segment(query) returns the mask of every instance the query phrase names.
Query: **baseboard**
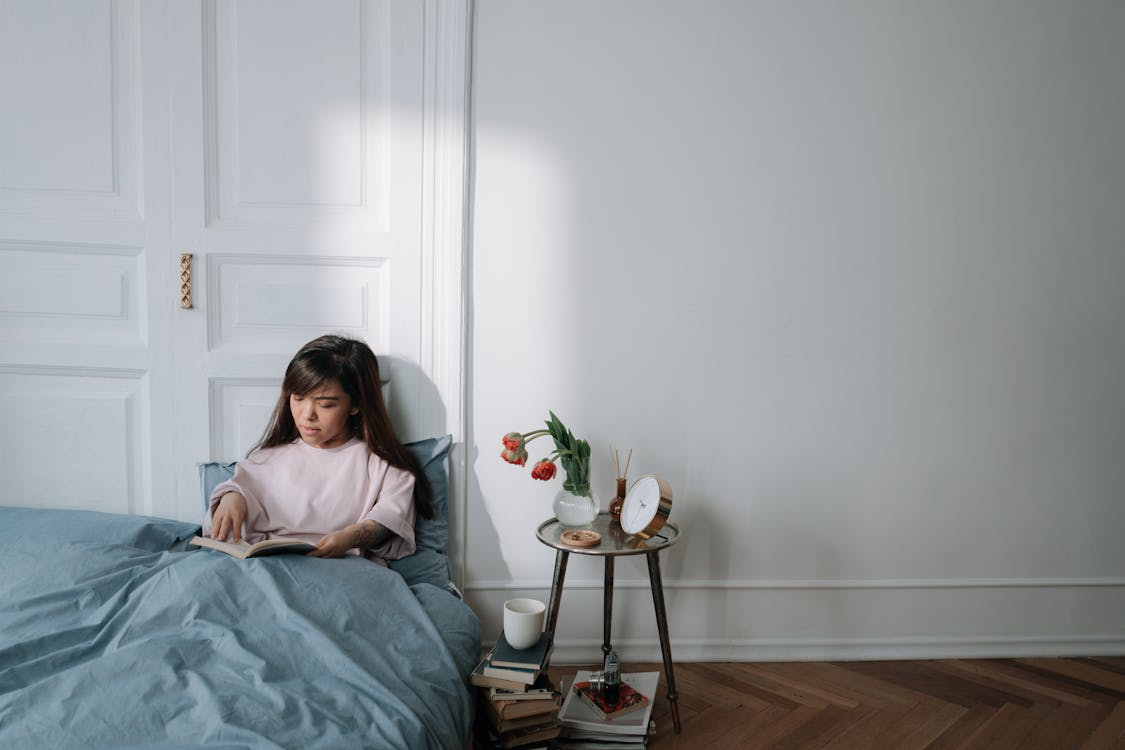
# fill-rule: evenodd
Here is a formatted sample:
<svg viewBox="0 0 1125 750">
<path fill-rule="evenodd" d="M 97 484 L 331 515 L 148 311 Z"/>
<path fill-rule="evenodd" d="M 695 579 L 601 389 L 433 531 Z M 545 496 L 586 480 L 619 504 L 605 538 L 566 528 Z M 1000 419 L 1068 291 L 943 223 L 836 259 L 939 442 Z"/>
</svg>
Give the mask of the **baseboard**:
<svg viewBox="0 0 1125 750">
<path fill-rule="evenodd" d="M 670 590 L 836 590 L 891 589 L 915 590 L 926 589 L 972 589 L 1067 588 L 1125 588 L 1125 577 L 1074 577 L 1070 578 L 1034 577 L 1017 578 L 950 578 L 928 579 L 734 579 L 676 579 L 663 581 L 663 589 Z M 482 580 L 466 582 L 465 591 L 531 591 L 549 589 L 549 582 L 534 580 Z M 566 591 L 591 590 L 602 590 L 602 579 L 579 578 L 574 580 L 568 579 L 565 584 Z M 614 581 L 614 590 L 649 589 L 649 580 L 633 578 Z"/>
<path fill-rule="evenodd" d="M 687 639 L 671 639 L 673 662 L 831 661 L 1060 657 L 1105 656 L 1125 656 L 1125 635 L 1085 635 L 941 638 L 937 637 L 903 638 L 850 638 L 828 639 L 772 638 L 736 640 L 723 642 Z M 601 659 L 601 640 L 559 640 L 552 657 L 552 664 L 588 665 Z M 657 639 L 623 639 L 612 644 L 626 662 L 659 662 L 663 659 Z"/>
<path fill-rule="evenodd" d="M 1125 589 L 1120 578 L 1057 579 L 1017 579 L 790 581 L 717 581 L 705 586 L 699 581 L 674 581 L 664 587 L 674 661 L 820 661 L 1125 655 Z M 560 605 L 554 663 L 589 664 L 601 658 L 603 599 L 601 586 L 587 580 L 568 581 Z M 613 609 L 613 644 L 625 661 L 661 661 L 652 600 L 646 585 L 631 580 L 627 586 L 616 585 Z M 504 600 L 515 593 L 544 598 L 544 586 L 512 589 L 499 582 L 474 581 L 466 587 L 466 600 L 481 617 L 485 639 L 494 638 L 502 626 L 498 616 Z"/>
</svg>

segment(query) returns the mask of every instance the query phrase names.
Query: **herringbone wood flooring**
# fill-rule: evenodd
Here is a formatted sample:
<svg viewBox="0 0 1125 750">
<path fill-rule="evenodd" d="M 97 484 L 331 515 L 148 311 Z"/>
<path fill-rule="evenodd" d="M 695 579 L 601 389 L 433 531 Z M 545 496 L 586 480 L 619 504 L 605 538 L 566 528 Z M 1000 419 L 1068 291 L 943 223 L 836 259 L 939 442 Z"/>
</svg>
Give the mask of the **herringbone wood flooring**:
<svg viewBox="0 0 1125 750">
<path fill-rule="evenodd" d="M 1108 658 L 1022 659 L 922 661 L 763 663 L 686 663 L 674 665 L 683 732 L 674 734 L 668 701 L 661 693 L 653 710 L 658 732 L 649 742 L 650 750 L 721 750 L 740 748 L 935 750 L 994 748 L 1061 750 L 1068 748 L 1125 748 L 1125 657 Z M 549 671 L 556 683 L 580 667 L 552 666 Z M 661 670 L 661 664 L 626 664 L 628 671 Z"/>
</svg>

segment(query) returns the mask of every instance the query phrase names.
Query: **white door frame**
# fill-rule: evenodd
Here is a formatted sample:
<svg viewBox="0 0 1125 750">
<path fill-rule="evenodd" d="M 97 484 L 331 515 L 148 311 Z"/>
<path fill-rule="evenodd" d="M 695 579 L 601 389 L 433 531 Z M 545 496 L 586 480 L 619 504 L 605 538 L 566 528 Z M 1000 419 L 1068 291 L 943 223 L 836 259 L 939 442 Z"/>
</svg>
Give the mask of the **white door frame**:
<svg viewBox="0 0 1125 750">
<path fill-rule="evenodd" d="M 462 585 L 465 573 L 467 485 L 467 465 L 464 441 L 467 435 L 467 267 L 469 150 L 468 132 L 470 77 L 472 0 L 425 0 L 425 96 L 423 166 L 423 229 L 422 252 L 423 306 L 421 330 L 423 339 L 421 369 L 435 386 L 445 407 L 447 427 L 454 441 L 450 457 L 449 503 L 450 527 L 450 554 L 455 584 Z"/>
</svg>

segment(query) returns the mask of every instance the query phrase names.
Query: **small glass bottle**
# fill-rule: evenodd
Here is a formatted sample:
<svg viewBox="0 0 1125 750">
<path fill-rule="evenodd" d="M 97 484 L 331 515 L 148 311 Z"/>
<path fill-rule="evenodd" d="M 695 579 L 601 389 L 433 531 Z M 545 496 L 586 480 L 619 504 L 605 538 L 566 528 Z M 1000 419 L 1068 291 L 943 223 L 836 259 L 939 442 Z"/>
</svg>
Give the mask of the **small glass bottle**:
<svg viewBox="0 0 1125 750">
<path fill-rule="evenodd" d="M 611 706 L 617 704 L 620 699 L 620 662 L 615 652 L 611 649 L 605 656 L 603 673 L 604 677 L 604 699 L 607 704 Z"/>
</svg>

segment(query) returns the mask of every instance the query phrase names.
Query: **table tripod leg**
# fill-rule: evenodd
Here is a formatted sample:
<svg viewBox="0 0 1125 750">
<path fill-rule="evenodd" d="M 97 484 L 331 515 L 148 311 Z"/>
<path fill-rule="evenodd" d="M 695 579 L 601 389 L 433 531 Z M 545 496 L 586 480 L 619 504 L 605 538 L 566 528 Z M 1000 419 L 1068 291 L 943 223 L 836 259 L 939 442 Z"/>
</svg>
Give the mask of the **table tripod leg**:
<svg viewBox="0 0 1125 750">
<path fill-rule="evenodd" d="M 553 642 L 558 617 L 568 558 L 570 553 L 559 549 L 556 554 L 556 559 L 551 591 L 546 617 L 546 629 Z"/>
<path fill-rule="evenodd" d="M 603 594 L 603 640 L 602 649 L 604 658 L 611 651 L 611 632 L 614 574 L 614 558 L 610 556 L 605 556 L 605 566 Z"/>
<path fill-rule="evenodd" d="M 668 692 L 667 696 L 672 714 L 675 733 L 680 734 L 681 726 L 678 708 L 678 695 L 676 691 L 668 630 L 668 626 L 659 561 L 657 552 L 650 552 L 646 554 L 648 563 L 650 582 L 656 615 Z"/>
</svg>

